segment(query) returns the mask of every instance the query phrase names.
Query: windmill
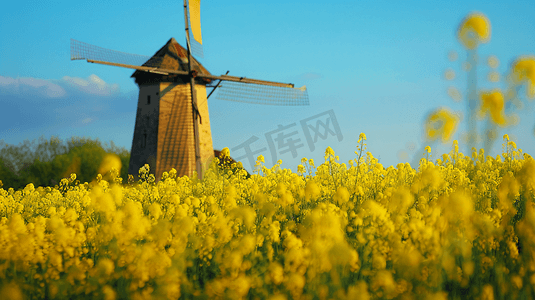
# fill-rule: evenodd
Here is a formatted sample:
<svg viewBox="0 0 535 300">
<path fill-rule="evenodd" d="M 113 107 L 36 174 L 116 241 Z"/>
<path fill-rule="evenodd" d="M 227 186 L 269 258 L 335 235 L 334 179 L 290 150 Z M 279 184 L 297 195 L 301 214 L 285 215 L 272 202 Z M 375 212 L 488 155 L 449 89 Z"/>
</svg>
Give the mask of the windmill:
<svg viewBox="0 0 535 300">
<path fill-rule="evenodd" d="M 140 89 L 129 169 L 129 174 L 135 174 L 147 162 L 158 179 L 163 172 L 175 167 L 178 175 L 192 176 L 195 170 L 200 179 L 214 155 L 212 141 L 207 100 L 218 87 L 218 99 L 268 105 L 308 105 L 307 87 L 295 88 L 293 84 L 253 79 L 226 75 L 214 76 L 192 56 L 192 52 L 202 58 L 202 40 L 200 26 L 200 0 L 184 0 L 184 12 L 187 48 L 183 48 L 173 37 L 158 51 L 152 57 L 126 53 L 99 47 L 71 39 L 71 60 L 86 60 L 87 62 L 134 69 L 132 76 Z M 214 89 L 206 97 L 206 87 L 210 87 Z"/>
</svg>

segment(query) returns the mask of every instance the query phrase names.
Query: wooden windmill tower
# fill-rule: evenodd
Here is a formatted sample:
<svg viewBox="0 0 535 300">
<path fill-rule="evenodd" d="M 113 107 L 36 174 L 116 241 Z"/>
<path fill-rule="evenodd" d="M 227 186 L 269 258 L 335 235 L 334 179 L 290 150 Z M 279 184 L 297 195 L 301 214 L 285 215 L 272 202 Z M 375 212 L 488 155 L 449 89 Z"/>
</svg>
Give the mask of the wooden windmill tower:
<svg viewBox="0 0 535 300">
<path fill-rule="evenodd" d="M 213 150 L 207 100 L 223 80 L 227 82 L 219 88 L 218 98 L 233 101 L 273 105 L 308 105 L 308 96 L 305 87 L 295 89 L 293 84 L 289 84 L 224 75 L 218 76 L 211 75 L 192 55 L 192 50 L 202 57 L 202 42 L 200 26 L 199 0 L 184 0 L 184 8 L 187 48 L 181 47 L 173 37 L 151 57 L 130 54 L 102 48 L 71 39 L 71 60 L 85 59 L 89 62 L 122 67 L 136 70 L 132 76 L 140 88 L 129 170 L 129 174 L 135 174 L 147 162 L 158 179 L 164 171 L 176 168 L 178 175 L 192 176 L 195 170 L 200 178 L 213 157 Z M 214 88 L 207 97 L 206 86 Z M 218 81 L 216 85 L 211 85 L 214 81 Z"/>
</svg>

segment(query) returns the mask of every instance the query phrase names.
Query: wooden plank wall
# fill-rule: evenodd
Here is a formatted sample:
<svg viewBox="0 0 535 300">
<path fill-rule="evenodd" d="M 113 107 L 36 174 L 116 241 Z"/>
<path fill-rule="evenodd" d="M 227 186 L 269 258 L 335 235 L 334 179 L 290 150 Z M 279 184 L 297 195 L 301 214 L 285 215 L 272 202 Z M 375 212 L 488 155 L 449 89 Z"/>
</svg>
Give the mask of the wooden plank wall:
<svg viewBox="0 0 535 300">
<path fill-rule="evenodd" d="M 168 171 L 172 168 L 176 169 L 179 176 L 187 175 L 191 177 L 195 168 L 195 146 L 194 141 L 192 109 L 189 84 L 160 83 L 160 98 L 158 134 L 157 158 L 155 174 L 156 178 L 160 178 L 162 173 Z M 201 157 L 201 161 L 206 169 L 213 157 L 213 148 L 205 86 L 201 85 L 196 85 L 196 92 L 198 96 L 198 105 L 202 120 L 199 130 Z"/>
</svg>

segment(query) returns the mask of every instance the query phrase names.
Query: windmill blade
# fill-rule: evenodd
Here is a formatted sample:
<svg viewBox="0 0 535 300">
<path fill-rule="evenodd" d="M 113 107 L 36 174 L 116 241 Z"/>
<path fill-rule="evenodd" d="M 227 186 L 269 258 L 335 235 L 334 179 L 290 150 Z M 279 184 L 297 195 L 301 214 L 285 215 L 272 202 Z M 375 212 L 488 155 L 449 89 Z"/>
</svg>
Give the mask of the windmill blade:
<svg viewBox="0 0 535 300">
<path fill-rule="evenodd" d="M 309 105 L 308 93 L 305 86 L 298 88 L 278 86 L 253 83 L 248 83 L 232 81 L 227 81 L 222 83 L 217 94 L 217 98 L 221 100 L 258 104 L 269 105 L 294 106 L 300 106 Z"/>
<path fill-rule="evenodd" d="M 196 57 L 200 58 L 204 58 L 203 48 L 202 43 L 202 39 L 200 17 L 200 0 L 188 0 L 187 3 L 188 8 L 188 12 L 189 28 L 192 30 L 188 30 L 188 40 L 190 47 L 191 53 L 195 55 Z"/>
<path fill-rule="evenodd" d="M 220 84 L 221 84 L 222 80 L 219 80 L 217 84 L 214 86 L 213 87 L 212 91 L 207 95 L 207 99 L 209 99 L 212 94 L 216 91 Z M 225 75 L 228 75 L 229 71 L 227 71 Z"/>
<path fill-rule="evenodd" d="M 106 62 L 111 63 L 116 63 L 126 65 L 141 66 L 148 62 L 151 57 L 149 56 L 133 54 L 118 51 L 104 48 L 93 45 L 75 40 L 71 38 L 71 60 L 90 60 Z M 149 67 L 152 65 L 148 64 L 147 67 Z"/>
<path fill-rule="evenodd" d="M 198 43 L 195 39 L 190 39 L 191 52 L 195 57 L 196 58 L 204 58 L 204 53 L 202 44 Z"/>
<path fill-rule="evenodd" d="M 161 57 L 154 57 L 127 53 L 100 47 L 86 43 L 71 39 L 71 60 L 87 60 L 88 62 L 134 69 L 142 71 L 167 75 L 169 74 L 188 75 L 189 73 L 184 71 L 163 69 L 155 67 L 159 66 L 162 59 Z"/>
</svg>

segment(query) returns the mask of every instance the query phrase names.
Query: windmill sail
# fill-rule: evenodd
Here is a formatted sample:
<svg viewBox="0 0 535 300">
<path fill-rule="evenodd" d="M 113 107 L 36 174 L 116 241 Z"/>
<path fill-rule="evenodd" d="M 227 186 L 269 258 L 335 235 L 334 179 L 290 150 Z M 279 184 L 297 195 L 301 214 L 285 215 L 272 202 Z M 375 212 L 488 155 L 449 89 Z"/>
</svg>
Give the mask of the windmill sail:
<svg viewBox="0 0 535 300">
<path fill-rule="evenodd" d="M 219 90 L 217 93 L 217 98 L 221 100 L 258 104 L 271 105 L 294 106 L 309 105 L 308 93 L 305 86 L 298 88 L 275 86 L 260 84 L 229 81 L 224 81 L 221 85 Z"/>
<path fill-rule="evenodd" d="M 129 65 L 137 66 L 141 66 L 145 64 L 151 57 L 149 56 L 134 54 L 127 53 L 100 47 L 86 43 L 71 39 L 71 60 L 90 60 Z M 146 65 L 147 67 L 151 67 L 150 65 Z"/>
<path fill-rule="evenodd" d="M 139 70 L 142 71 L 167 75 L 171 74 L 186 75 L 189 73 L 183 70 L 167 69 L 161 67 L 163 58 L 159 57 L 152 57 L 143 55 L 133 54 L 108 49 L 71 39 L 71 60 L 86 60 L 91 63 L 95 63 L 115 66 Z"/>
<path fill-rule="evenodd" d="M 192 54 L 199 58 L 203 58 L 204 56 L 202 43 L 202 39 L 200 17 L 200 0 L 188 0 L 187 3 L 188 7 L 189 23 L 189 29 L 190 27 L 189 36 L 190 34 L 189 40 Z"/>
<path fill-rule="evenodd" d="M 165 74 L 188 75 L 185 66 L 179 64 L 177 58 L 180 57 L 184 60 L 187 56 L 187 51 L 183 48 L 179 46 L 176 40 L 172 39 L 152 57 L 143 55 L 133 54 L 108 49 L 71 39 L 71 60 L 86 60 L 90 62 L 110 65 L 134 69 L 145 72 L 161 74 Z M 209 80 L 222 80 L 223 82 L 219 88 L 217 94 L 217 99 L 239 102 L 270 105 L 283 105 L 287 106 L 302 105 L 308 105 L 309 103 L 306 87 L 294 88 L 293 84 L 287 84 L 253 79 L 242 77 L 224 75 L 218 76 L 210 75 L 206 69 L 200 68 L 198 63 L 194 58 L 194 69 L 198 71 L 197 78 L 205 78 Z M 176 50 L 171 51 L 166 49 L 173 46 Z"/>
</svg>

